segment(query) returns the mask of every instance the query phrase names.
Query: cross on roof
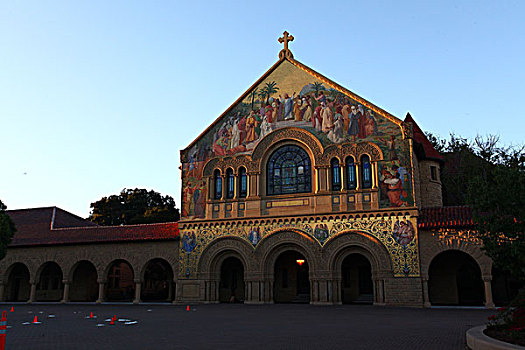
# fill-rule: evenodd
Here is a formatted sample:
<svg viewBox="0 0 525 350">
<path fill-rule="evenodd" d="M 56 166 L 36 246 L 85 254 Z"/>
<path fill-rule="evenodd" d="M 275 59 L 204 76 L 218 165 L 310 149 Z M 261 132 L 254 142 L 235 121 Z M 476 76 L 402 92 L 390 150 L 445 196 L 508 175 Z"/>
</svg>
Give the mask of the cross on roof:
<svg viewBox="0 0 525 350">
<path fill-rule="evenodd" d="M 284 31 L 283 36 L 283 37 L 278 38 L 278 42 L 280 43 L 284 43 L 284 47 L 279 54 L 279 56 L 281 59 L 283 54 L 284 55 L 289 58 L 293 58 L 293 56 L 291 52 L 288 48 L 288 42 L 295 40 L 293 39 L 295 38 L 286 31 Z"/>
</svg>

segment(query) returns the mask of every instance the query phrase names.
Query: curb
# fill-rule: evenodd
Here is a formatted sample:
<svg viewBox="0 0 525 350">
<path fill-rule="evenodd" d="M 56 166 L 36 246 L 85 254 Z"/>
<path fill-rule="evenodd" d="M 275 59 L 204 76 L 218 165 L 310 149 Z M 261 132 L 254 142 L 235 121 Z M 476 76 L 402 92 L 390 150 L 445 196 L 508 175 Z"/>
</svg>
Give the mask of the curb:
<svg viewBox="0 0 525 350">
<path fill-rule="evenodd" d="M 483 332 L 486 326 L 478 326 L 470 329 L 466 332 L 466 336 L 467 344 L 468 348 L 474 350 L 494 350 L 521 349 L 525 349 L 524 347 L 517 345 L 511 344 L 497 340 L 493 338 L 486 336 Z"/>
</svg>

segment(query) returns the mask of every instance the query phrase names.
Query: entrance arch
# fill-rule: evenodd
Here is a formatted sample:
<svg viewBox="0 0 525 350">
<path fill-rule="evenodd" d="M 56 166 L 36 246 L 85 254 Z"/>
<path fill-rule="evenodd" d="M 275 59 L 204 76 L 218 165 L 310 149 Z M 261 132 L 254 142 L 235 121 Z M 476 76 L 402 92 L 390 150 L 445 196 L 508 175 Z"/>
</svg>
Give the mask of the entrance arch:
<svg viewBox="0 0 525 350">
<path fill-rule="evenodd" d="M 173 271 L 170 265 L 166 260 L 160 258 L 156 258 L 149 261 L 146 265 L 144 273 L 144 280 L 141 291 L 141 300 L 151 302 L 167 302 L 173 300 L 173 280 L 174 276 Z"/>
<path fill-rule="evenodd" d="M 372 276 L 372 269 L 370 261 L 364 256 L 358 253 L 352 253 L 345 257 L 341 265 L 341 281 L 342 279 L 341 288 L 342 303 L 349 304 L 372 304 L 374 300 L 374 294 Z"/>
<path fill-rule="evenodd" d="M 222 262 L 220 271 L 219 294 L 219 302 L 244 302 L 245 298 L 244 268 L 241 260 L 232 256 L 227 258 Z"/>
<path fill-rule="evenodd" d="M 74 268 L 71 281 L 69 295 L 69 299 L 73 301 L 92 302 L 97 300 L 98 294 L 97 272 L 95 266 L 90 262 L 86 260 L 79 261 Z"/>
<path fill-rule="evenodd" d="M 439 254 L 431 261 L 429 269 L 429 297 L 432 305 L 455 305 L 478 306 L 483 305 L 484 299 L 484 286 L 479 265 L 471 256 L 461 251 L 455 250 L 448 250 Z"/>
<path fill-rule="evenodd" d="M 25 264 L 21 263 L 16 263 L 12 266 L 8 275 L 7 284 L 7 294 L 6 301 L 28 301 L 30 294 L 30 282 L 29 284 L 30 275 L 29 270 Z"/>
<path fill-rule="evenodd" d="M 111 263 L 107 271 L 107 280 L 105 293 L 107 301 L 132 301 L 135 293 L 134 274 L 132 267 L 127 261 L 120 259 Z"/>
<path fill-rule="evenodd" d="M 309 268 L 308 262 L 304 255 L 294 250 L 287 250 L 279 255 L 275 262 L 274 273 L 274 279 L 273 298 L 275 303 L 310 303 L 310 291 Z"/>
<path fill-rule="evenodd" d="M 38 276 L 38 282 L 36 288 L 36 301 L 60 301 L 63 296 L 63 275 L 62 270 L 59 265 L 55 262 L 46 262 L 40 269 L 40 273 L 36 275 Z"/>
</svg>

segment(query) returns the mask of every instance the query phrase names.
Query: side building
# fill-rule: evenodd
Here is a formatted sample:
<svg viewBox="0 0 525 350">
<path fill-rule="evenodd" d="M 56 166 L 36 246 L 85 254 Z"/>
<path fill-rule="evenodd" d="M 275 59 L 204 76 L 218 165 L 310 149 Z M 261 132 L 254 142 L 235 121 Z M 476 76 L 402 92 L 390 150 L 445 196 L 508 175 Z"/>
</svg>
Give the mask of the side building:
<svg viewBox="0 0 525 350">
<path fill-rule="evenodd" d="M 4 259 L 0 260 L 0 301 L 11 302 L 96 302 L 115 301 L 139 303 L 141 301 L 155 301 L 170 302 L 174 300 L 178 262 L 178 223 L 120 226 L 100 226 L 56 207 L 41 208 L 6 211 L 17 227 L 17 231 Z"/>
</svg>

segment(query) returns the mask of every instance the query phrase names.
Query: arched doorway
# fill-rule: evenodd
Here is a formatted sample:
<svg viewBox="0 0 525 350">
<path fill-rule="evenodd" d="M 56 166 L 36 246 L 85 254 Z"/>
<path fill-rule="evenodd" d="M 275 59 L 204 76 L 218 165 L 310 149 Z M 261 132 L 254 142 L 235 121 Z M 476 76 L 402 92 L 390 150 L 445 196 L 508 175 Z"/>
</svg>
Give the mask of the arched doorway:
<svg viewBox="0 0 525 350">
<path fill-rule="evenodd" d="M 95 267 L 90 261 L 80 261 L 74 269 L 70 285 L 69 298 L 72 301 L 92 302 L 97 300 L 98 294 L 97 272 Z"/>
<path fill-rule="evenodd" d="M 107 301 L 132 301 L 135 293 L 134 274 L 132 267 L 126 260 L 115 260 L 110 266 L 107 273 L 107 280 L 105 294 Z"/>
<path fill-rule="evenodd" d="M 28 301 L 30 294 L 30 285 L 29 281 L 30 275 L 27 266 L 21 263 L 16 263 L 12 268 L 8 276 L 7 291 L 7 301 Z"/>
<path fill-rule="evenodd" d="M 245 298 L 244 269 L 242 262 L 237 257 L 228 257 L 221 263 L 219 291 L 219 302 L 244 302 Z"/>
<path fill-rule="evenodd" d="M 163 259 L 157 258 L 148 262 L 144 274 L 144 281 L 141 290 L 141 300 L 151 302 L 167 302 L 173 300 L 173 271 L 169 263 Z"/>
<path fill-rule="evenodd" d="M 511 276 L 510 274 L 495 267 L 492 267 L 492 285 L 493 301 L 496 306 L 505 306 L 509 304 L 517 295 L 520 289 L 524 287 L 524 283 L 519 281 Z"/>
<path fill-rule="evenodd" d="M 368 259 L 364 256 L 358 253 L 354 253 L 348 255 L 343 261 L 341 267 L 342 277 L 341 289 L 342 303 L 361 304 L 372 304 L 374 299 L 371 265 Z"/>
<path fill-rule="evenodd" d="M 310 303 L 310 292 L 309 269 L 308 262 L 304 256 L 300 253 L 295 251 L 286 251 L 278 257 L 275 264 L 274 277 L 274 285 L 273 296 L 274 302 L 281 303 Z"/>
<path fill-rule="evenodd" d="M 481 276 L 481 272 L 478 264 L 472 257 L 463 252 L 455 250 L 450 250 L 438 254 L 432 261 L 429 268 L 429 296 L 431 304 L 436 305 L 454 305 L 477 306 L 483 305 L 484 299 L 484 285 Z"/>
<path fill-rule="evenodd" d="M 36 287 L 36 301 L 60 301 L 63 296 L 63 275 L 62 271 L 60 267 L 57 263 L 53 262 L 47 262 L 43 267 L 40 273 L 39 280 Z"/>
</svg>

